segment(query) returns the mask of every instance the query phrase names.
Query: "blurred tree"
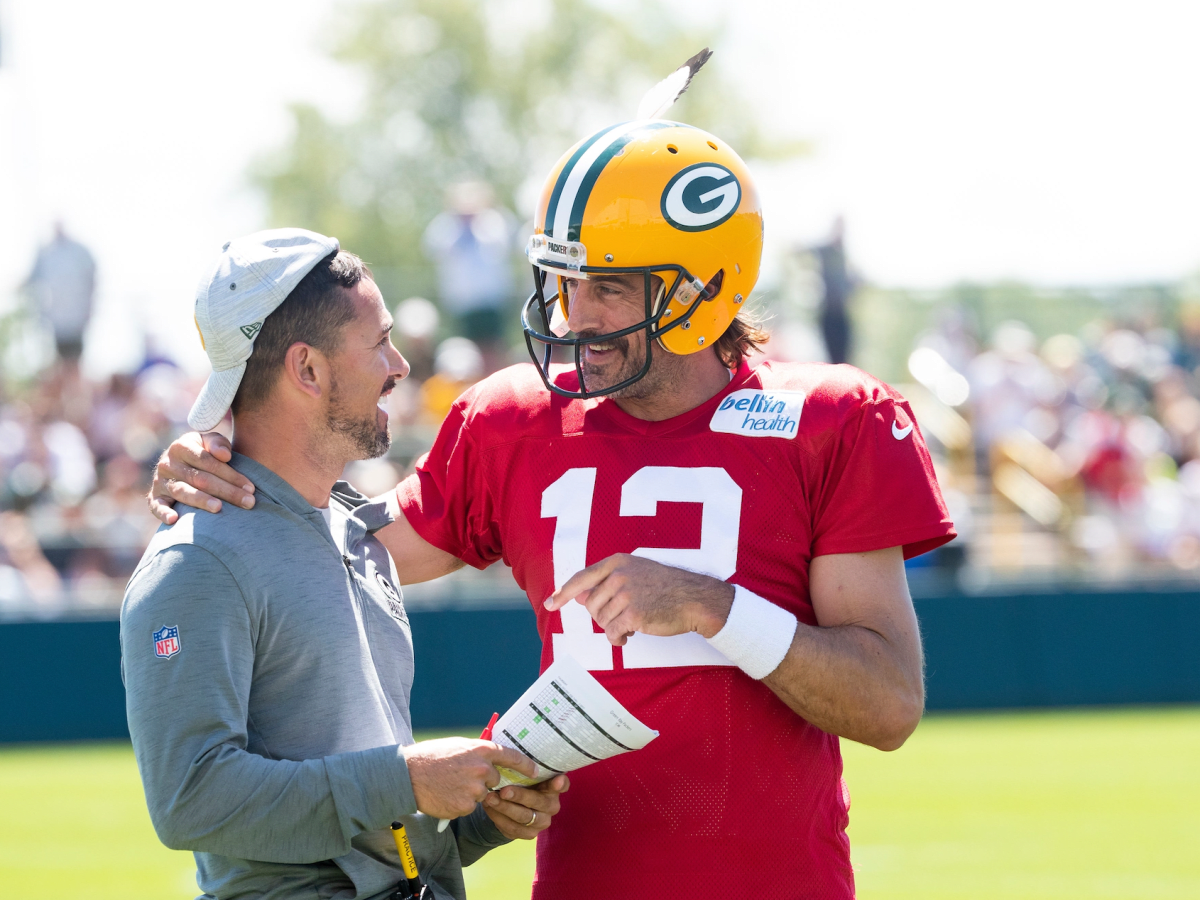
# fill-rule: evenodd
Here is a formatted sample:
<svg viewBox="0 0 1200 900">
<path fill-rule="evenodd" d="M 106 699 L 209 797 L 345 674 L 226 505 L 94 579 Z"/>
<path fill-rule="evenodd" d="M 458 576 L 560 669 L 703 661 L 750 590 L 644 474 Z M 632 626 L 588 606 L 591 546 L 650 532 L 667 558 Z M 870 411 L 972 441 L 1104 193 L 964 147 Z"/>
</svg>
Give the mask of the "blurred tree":
<svg viewBox="0 0 1200 900">
<path fill-rule="evenodd" d="M 393 302 L 412 294 L 436 295 L 433 269 L 420 250 L 421 233 L 442 207 L 446 186 L 468 177 L 492 184 L 500 204 L 527 215 L 530 197 L 558 155 L 591 130 L 631 118 L 643 92 L 713 39 L 711 33 L 683 28 L 659 0 L 632 0 L 616 12 L 575 0 L 373 0 L 344 7 L 330 28 L 333 57 L 361 73 L 364 90 L 356 119 L 336 124 L 310 104 L 293 106 L 294 136 L 286 149 L 256 165 L 252 177 L 267 195 L 272 223 L 307 226 L 333 235 L 371 262 L 383 291 Z M 722 74 L 718 44 L 716 58 L 699 75 L 670 117 L 709 129 L 750 157 L 791 155 L 800 145 L 768 139 Z"/>
</svg>

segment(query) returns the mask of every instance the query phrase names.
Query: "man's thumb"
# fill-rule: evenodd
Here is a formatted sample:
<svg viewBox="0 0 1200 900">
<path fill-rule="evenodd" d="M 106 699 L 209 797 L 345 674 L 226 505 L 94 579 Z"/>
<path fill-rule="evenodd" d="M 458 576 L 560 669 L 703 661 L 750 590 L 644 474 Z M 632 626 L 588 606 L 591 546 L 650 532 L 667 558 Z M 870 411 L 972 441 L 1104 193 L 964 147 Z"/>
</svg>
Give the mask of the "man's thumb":
<svg viewBox="0 0 1200 900">
<path fill-rule="evenodd" d="M 493 759 L 493 764 L 517 771 L 531 778 L 536 776 L 536 764 L 530 759 L 516 749 L 497 745 L 498 752 Z"/>
<path fill-rule="evenodd" d="M 228 462 L 231 458 L 230 446 L 226 437 L 219 432 L 206 432 L 201 435 L 201 439 L 205 449 L 216 458 L 223 462 Z"/>
</svg>

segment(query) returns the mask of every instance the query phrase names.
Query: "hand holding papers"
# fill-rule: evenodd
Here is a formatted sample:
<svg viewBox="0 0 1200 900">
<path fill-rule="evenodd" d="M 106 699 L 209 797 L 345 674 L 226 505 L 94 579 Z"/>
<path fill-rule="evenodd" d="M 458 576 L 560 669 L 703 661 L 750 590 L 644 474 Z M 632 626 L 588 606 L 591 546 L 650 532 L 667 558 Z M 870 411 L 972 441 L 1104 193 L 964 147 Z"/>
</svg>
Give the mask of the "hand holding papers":
<svg viewBox="0 0 1200 900">
<path fill-rule="evenodd" d="M 509 785 L 529 786 L 546 781 L 561 773 L 573 771 L 595 762 L 643 747 L 659 735 L 634 717 L 592 676 L 571 657 L 563 654 L 553 663 L 497 722 L 494 716 L 483 736 L 501 746 L 515 749 L 534 761 L 538 769 L 532 778 L 503 766 L 496 766 L 502 778 L 493 791 Z M 442 818 L 437 826 L 440 833 L 450 820 Z"/>
<path fill-rule="evenodd" d="M 629 713 L 600 683 L 569 656 L 561 655 L 495 724 L 492 739 L 499 745 L 515 748 L 537 763 L 537 772 L 534 778 L 498 766 L 502 779 L 496 790 L 508 784 L 529 785 L 545 781 L 560 773 L 573 771 L 595 762 L 643 747 L 659 735 Z"/>
</svg>

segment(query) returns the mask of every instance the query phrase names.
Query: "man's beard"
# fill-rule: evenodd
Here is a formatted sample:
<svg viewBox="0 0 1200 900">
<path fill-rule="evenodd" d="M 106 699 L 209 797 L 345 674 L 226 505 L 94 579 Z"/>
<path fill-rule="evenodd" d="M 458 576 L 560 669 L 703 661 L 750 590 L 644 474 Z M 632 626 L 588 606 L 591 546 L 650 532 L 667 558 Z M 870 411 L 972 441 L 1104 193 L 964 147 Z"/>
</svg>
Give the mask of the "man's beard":
<svg viewBox="0 0 1200 900">
<path fill-rule="evenodd" d="M 390 446 L 390 434 L 387 427 L 379 428 L 375 411 L 376 407 L 372 407 L 372 412 L 366 415 L 356 417 L 346 412 L 336 380 L 331 377 L 330 392 L 330 403 L 326 413 L 326 423 L 331 432 L 344 438 L 349 444 L 355 454 L 354 459 L 370 459 L 382 456 L 387 452 Z M 395 385 L 394 377 L 386 383 L 381 395 Z"/>
<path fill-rule="evenodd" d="M 637 332 L 612 341 L 616 346 L 611 353 L 621 355 L 613 374 L 603 374 L 591 365 L 583 354 L 586 348 L 581 345 L 579 349 L 584 380 L 583 387 L 589 391 L 602 390 L 632 378 L 638 374 L 644 366 L 646 351 L 644 333 Z M 642 378 L 619 390 L 606 395 L 611 399 L 641 399 L 652 391 L 653 358 L 651 368 Z M 599 337 L 598 333 L 584 332 L 576 337 L 585 339 Z M 633 353 L 636 341 L 643 351 L 635 357 Z M 614 365 L 611 360 L 605 368 L 611 372 Z"/>
</svg>

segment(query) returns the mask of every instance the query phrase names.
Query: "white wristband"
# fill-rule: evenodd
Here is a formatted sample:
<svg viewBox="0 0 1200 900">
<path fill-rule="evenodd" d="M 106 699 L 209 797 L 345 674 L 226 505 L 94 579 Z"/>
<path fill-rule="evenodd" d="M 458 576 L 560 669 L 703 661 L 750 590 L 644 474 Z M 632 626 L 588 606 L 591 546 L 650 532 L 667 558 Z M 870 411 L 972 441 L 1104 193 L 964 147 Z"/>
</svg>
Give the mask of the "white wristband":
<svg viewBox="0 0 1200 900">
<path fill-rule="evenodd" d="M 708 643 L 754 679 L 761 680 L 775 670 L 786 656 L 798 625 L 797 617 L 786 610 L 740 586 L 735 585 L 735 597 L 726 623 L 718 633 L 708 639 Z"/>
</svg>

